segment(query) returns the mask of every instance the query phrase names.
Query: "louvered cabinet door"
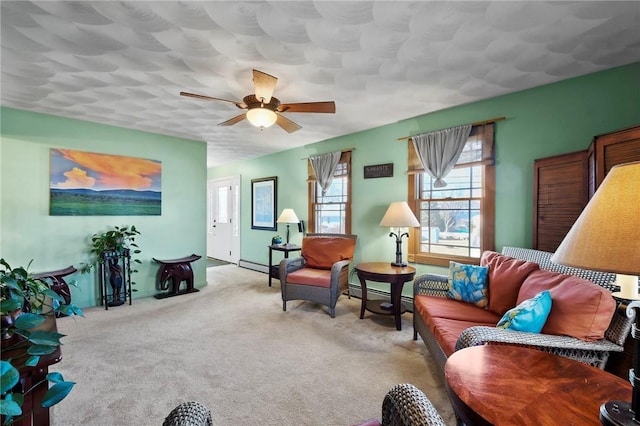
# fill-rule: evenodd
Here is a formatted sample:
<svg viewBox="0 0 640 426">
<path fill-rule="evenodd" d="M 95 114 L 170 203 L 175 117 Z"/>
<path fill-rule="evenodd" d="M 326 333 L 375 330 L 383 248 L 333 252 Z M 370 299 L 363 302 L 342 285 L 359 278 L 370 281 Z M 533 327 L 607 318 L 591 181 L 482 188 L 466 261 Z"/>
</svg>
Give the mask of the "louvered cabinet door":
<svg viewBox="0 0 640 426">
<path fill-rule="evenodd" d="M 629 162 L 640 161 L 640 126 L 635 126 L 630 128 L 594 137 L 589 150 L 590 155 L 589 198 L 591 198 L 598 187 L 602 182 L 607 174 L 613 166 Z"/>
<path fill-rule="evenodd" d="M 587 203 L 588 197 L 587 183 L 588 181 L 587 150 L 534 160 L 534 197 L 533 248 L 540 250 L 551 252 L 555 251 Z"/>
</svg>

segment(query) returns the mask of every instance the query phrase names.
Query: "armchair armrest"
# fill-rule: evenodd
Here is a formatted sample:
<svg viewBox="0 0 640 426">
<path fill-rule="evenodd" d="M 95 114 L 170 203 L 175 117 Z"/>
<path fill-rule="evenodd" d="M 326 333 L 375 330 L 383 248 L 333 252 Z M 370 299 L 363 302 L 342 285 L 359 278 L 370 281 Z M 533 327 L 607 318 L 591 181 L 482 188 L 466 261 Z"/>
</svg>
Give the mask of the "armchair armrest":
<svg viewBox="0 0 640 426">
<path fill-rule="evenodd" d="M 342 286 L 348 286 L 348 266 L 352 261 L 347 259 L 347 260 L 338 261 L 332 265 L 331 272 L 331 287 L 333 288 L 337 286 L 339 288 Z"/>
<path fill-rule="evenodd" d="M 382 424 L 404 426 L 413 425 L 436 426 L 444 426 L 446 424 L 432 403 L 424 393 L 413 385 L 404 383 L 393 386 L 384 397 L 382 408 Z"/>
<path fill-rule="evenodd" d="M 592 342 L 587 342 L 573 337 L 524 332 L 485 326 L 473 326 L 463 331 L 456 342 L 456 351 L 467 347 L 491 343 L 527 346 L 596 366 L 603 369 L 611 351 L 622 352 L 625 348 L 605 339 Z"/>
<path fill-rule="evenodd" d="M 448 277 L 444 275 L 432 274 L 426 273 L 428 274 L 422 274 L 415 278 L 414 283 L 414 297 L 420 294 L 434 296 L 446 297 L 448 289 Z"/>
<path fill-rule="evenodd" d="M 281 283 L 284 284 L 286 281 L 287 274 L 294 272 L 297 270 L 302 269 L 305 265 L 305 259 L 302 257 L 298 257 L 296 258 L 288 258 L 282 259 L 279 265 L 279 270 Z"/>
</svg>

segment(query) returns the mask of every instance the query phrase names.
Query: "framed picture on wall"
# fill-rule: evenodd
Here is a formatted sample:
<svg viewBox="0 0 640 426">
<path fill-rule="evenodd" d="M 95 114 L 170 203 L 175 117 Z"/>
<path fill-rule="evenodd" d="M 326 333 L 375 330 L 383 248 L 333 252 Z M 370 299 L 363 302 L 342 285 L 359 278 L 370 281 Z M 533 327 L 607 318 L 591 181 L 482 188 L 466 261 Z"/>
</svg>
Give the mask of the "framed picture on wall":
<svg viewBox="0 0 640 426">
<path fill-rule="evenodd" d="M 251 206 L 252 217 L 251 224 L 252 229 L 275 231 L 277 226 L 276 221 L 276 214 L 277 208 L 276 204 L 277 196 L 277 176 L 256 179 L 252 179 L 251 184 L 252 191 Z"/>
<path fill-rule="evenodd" d="M 162 212 L 162 204 L 161 179 L 162 165 L 160 161 L 141 158 L 64 149 L 50 148 L 50 198 L 49 215 L 54 216 L 85 216 L 134 215 L 139 216 L 156 215 L 160 216 Z"/>
</svg>

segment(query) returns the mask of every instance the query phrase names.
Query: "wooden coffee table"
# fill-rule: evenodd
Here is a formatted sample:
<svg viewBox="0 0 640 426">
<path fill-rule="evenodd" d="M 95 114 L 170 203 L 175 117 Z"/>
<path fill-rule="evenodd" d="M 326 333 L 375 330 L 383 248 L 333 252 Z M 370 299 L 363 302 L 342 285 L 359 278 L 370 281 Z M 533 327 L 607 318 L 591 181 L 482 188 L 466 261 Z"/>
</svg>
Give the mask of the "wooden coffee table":
<svg viewBox="0 0 640 426">
<path fill-rule="evenodd" d="M 547 425 L 600 425 L 599 416 L 600 405 L 611 400 L 631 401 L 631 386 L 629 382 L 595 367 L 566 358 L 533 349 L 506 345 L 486 345 L 461 349 L 450 356 L 445 365 L 446 386 L 455 412 L 466 425 L 522 425 L 526 424 Z"/>
<path fill-rule="evenodd" d="M 404 283 L 413 279 L 416 271 L 415 268 L 410 266 L 400 267 L 393 266 L 387 262 L 367 262 L 356 264 L 355 269 L 361 282 L 362 296 L 360 319 L 363 319 L 364 315 L 365 309 L 371 312 L 384 315 L 393 315 L 395 319 L 396 330 L 401 330 L 401 314 L 405 311 L 402 307 L 401 300 L 401 294 Z M 381 307 L 381 300 L 367 300 L 367 287 L 366 280 L 390 283 L 391 302 L 392 306 L 388 310 Z"/>
</svg>

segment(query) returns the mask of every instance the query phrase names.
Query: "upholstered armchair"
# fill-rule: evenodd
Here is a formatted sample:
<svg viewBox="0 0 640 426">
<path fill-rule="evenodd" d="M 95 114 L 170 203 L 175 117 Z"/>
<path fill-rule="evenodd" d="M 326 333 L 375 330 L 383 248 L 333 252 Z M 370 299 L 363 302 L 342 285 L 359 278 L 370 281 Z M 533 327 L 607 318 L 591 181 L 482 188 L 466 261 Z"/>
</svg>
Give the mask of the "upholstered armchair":
<svg viewBox="0 0 640 426">
<path fill-rule="evenodd" d="M 287 301 L 294 300 L 304 300 L 311 301 L 328 306 L 331 317 L 335 319 L 335 306 L 342 291 L 348 288 L 349 284 L 348 279 L 349 265 L 353 258 L 356 244 L 357 236 L 348 234 L 307 234 L 302 243 L 301 257 L 284 259 L 279 264 L 283 310 L 286 311 Z"/>
</svg>

